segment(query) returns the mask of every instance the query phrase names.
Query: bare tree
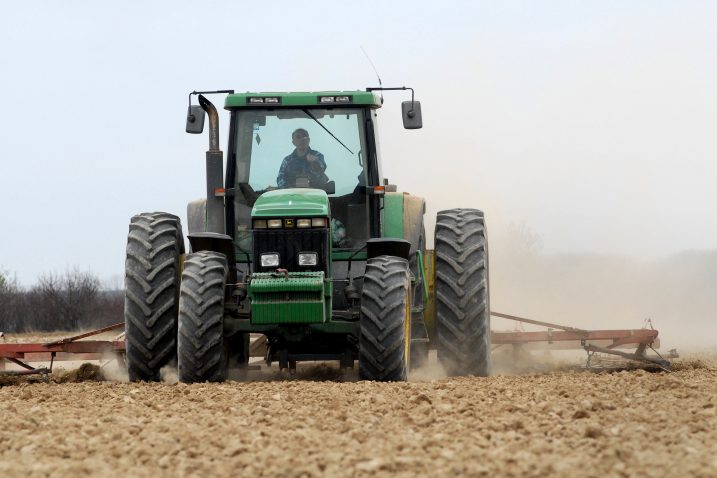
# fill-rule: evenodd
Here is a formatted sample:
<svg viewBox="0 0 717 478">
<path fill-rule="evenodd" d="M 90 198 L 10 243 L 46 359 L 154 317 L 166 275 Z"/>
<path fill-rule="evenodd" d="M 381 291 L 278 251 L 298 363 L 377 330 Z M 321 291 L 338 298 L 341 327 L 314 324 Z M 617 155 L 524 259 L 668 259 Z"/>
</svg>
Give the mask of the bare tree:
<svg viewBox="0 0 717 478">
<path fill-rule="evenodd" d="M 67 270 L 64 274 L 48 273 L 39 277 L 38 282 L 28 290 L 22 289 L 14 278 L 10 278 L 9 274 L 3 271 L 0 275 L 0 331 L 6 332 L 53 331 L 71 331 L 93 329 L 123 321 L 124 291 L 120 289 L 110 290 L 101 288 L 100 281 L 95 275 L 74 268 Z"/>
<path fill-rule="evenodd" d="M 75 330 L 90 322 L 91 315 L 93 311 L 99 290 L 99 279 L 90 273 L 80 271 L 76 268 L 66 271 L 63 275 L 50 273 L 41 276 L 32 291 L 37 302 L 35 303 L 43 328 L 48 326 L 57 330 Z"/>
<path fill-rule="evenodd" d="M 0 270 L 0 331 L 7 332 L 16 330 L 17 326 L 15 319 L 19 296 L 21 291 L 18 285 L 17 279 L 4 270 Z"/>
</svg>

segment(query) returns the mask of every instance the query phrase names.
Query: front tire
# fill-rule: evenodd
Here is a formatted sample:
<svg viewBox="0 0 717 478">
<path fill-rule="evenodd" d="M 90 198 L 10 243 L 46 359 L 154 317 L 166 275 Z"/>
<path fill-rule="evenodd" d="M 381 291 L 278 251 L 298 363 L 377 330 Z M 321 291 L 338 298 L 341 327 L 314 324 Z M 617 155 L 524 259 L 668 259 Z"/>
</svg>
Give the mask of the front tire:
<svg viewBox="0 0 717 478">
<path fill-rule="evenodd" d="M 487 238 L 483 212 L 475 209 L 455 209 L 438 212 L 435 231 L 435 261 L 436 318 L 438 341 L 438 357 L 450 375 L 468 375 L 489 376 L 491 366 L 491 349 Z"/>
<path fill-rule="evenodd" d="M 180 382 L 186 383 L 223 381 L 226 377 L 227 365 L 223 326 L 223 321 L 225 294 L 225 286 L 228 269 L 227 260 L 224 254 L 210 251 L 201 251 L 187 255 L 184 266 L 180 291 L 178 341 L 178 377 Z"/>
<path fill-rule="evenodd" d="M 361 298 L 360 337 L 359 342 L 359 377 L 363 380 L 388 381 L 406 381 L 409 362 L 410 324 L 410 282 L 408 260 L 391 256 L 380 256 L 367 261 Z"/>
<path fill-rule="evenodd" d="M 176 344 L 179 284 L 180 258 L 184 251 L 181 225 L 179 217 L 166 213 L 141 213 L 131 219 L 127 244 L 125 270 L 125 304 L 124 313 L 127 351 L 126 355 L 129 380 L 134 381 L 160 381 L 160 369 L 166 365 L 176 362 L 177 348 Z"/>
</svg>

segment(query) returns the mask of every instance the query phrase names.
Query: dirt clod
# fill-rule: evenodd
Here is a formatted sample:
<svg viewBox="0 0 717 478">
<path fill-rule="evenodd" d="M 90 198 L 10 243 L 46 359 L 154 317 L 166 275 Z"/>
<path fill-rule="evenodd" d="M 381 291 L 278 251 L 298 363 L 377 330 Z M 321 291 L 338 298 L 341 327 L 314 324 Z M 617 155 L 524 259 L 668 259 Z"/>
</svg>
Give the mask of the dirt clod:
<svg viewBox="0 0 717 478">
<path fill-rule="evenodd" d="M 100 368 L 98 365 L 88 363 L 84 363 L 77 369 L 55 377 L 56 381 L 60 383 L 65 383 L 93 381 L 101 381 L 105 379 Z"/>
</svg>

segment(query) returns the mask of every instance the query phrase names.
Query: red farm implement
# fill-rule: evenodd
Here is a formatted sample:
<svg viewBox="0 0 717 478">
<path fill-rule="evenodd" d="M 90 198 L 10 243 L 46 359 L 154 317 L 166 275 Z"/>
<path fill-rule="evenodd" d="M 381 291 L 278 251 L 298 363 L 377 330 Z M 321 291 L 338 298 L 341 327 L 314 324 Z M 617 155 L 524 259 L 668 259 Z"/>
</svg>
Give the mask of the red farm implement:
<svg viewBox="0 0 717 478">
<path fill-rule="evenodd" d="M 125 351 L 125 345 L 124 340 L 120 338 L 113 340 L 82 340 L 102 333 L 124 328 L 123 322 L 82 334 L 47 343 L 0 343 L 0 374 L 15 375 L 49 374 L 55 361 L 96 361 L 100 360 L 121 359 Z M 20 366 L 21 370 L 6 370 L 6 361 Z M 44 367 L 33 367 L 30 363 L 50 363 Z"/>
<path fill-rule="evenodd" d="M 668 371 L 671 364 L 668 358 L 678 358 L 676 350 L 671 350 L 667 356 L 660 355 L 655 349 L 660 347 L 659 332 L 653 328 L 651 321 L 647 320 L 649 328 L 633 329 L 587 330 L 500 313 L 492 312 L 492 316 L 528 324 L 546 327 L 547 331 L 532 331 L 492 332 L 492 338 L 493 350 L 506 345 L 512 345 L 515 350 L 535 344 L 545 349 L 565 349 L 585 350 L 588 355 L 586 367 L 592 367 L 594 354 L 603 354 L 657 367 Z M 625 352 L 617 349 L 634 349 L 634 352 Z M 647 349 L 653 350 L 654 355 L 647 355 Z"/>
<path fill-rule="evenodd" d="M 491 316 L 547 328 L 542 331 L 531 331 L 491 332 L 493 350 L 510 344 L 516 350 L 537 345 L 549 349 L 582 349 L 588 353 L 587 367 L 590 368 L 594 354 L 605 354 L 636 362 L 669 370 L 670 364 L 669 358 L 676 358 L 677 354 L 673 349 L 665 358 L 654 350 L 659 347 L 658 330 L 653 329 L 648 320 L 649 328 L 602 330 L 587 330 L 500 313 L 492 311 Z M 101 329 L 47 343 L 0 343 L 0 374 L 15 375 L 49 374 L 55 361 L 107 361 L 116 359 L 124 363 L 125 341 L 121 335 L 112 340 L 84 340 L 99 334 L 124 328 L 124 323 L 119 323 Z M 251 355 L 261 357 L 264 352 L 259 340 L 251 348 Z M 8 362 L 19 366 L 20 370 L 5 370 Z M 32 367 L 32 363 L 49 364 L 42 367 Z M 656 355 L 647 355 L 648 348 Z"/>
</svg>

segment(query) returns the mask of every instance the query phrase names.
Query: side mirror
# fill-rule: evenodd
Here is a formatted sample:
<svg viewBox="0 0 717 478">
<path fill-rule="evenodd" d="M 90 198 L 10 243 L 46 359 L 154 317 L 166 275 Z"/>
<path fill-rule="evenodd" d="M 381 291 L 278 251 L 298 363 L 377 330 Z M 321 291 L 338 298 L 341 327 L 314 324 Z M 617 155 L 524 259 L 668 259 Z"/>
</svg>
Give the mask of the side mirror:
<svg viewBox="0 0 717 478">
<path fill-rule="evenodd" d="M 204 122 L 205 118 L 205 112 L 203 108 L 199 105 L 193 105 L 188 108 L 186 127 L 186 132 L 192 134 L 201 134 L 203 131 Z"/>
<path fill-rule="evenodd" d="M 332 180 L 326 183 L 323 188 L 326 193 L 329 194 L 335 194 L 336 190 L 335 186 L 335 182 Z"/>
<path fill-rule="evenodd" d="M 422 123 L 421 106 L 419 101 L 404 101 L 402 104 L 402 110 L 403 124 L 405 129 L 418 129 L 422 128 Z"/>
</svg>

